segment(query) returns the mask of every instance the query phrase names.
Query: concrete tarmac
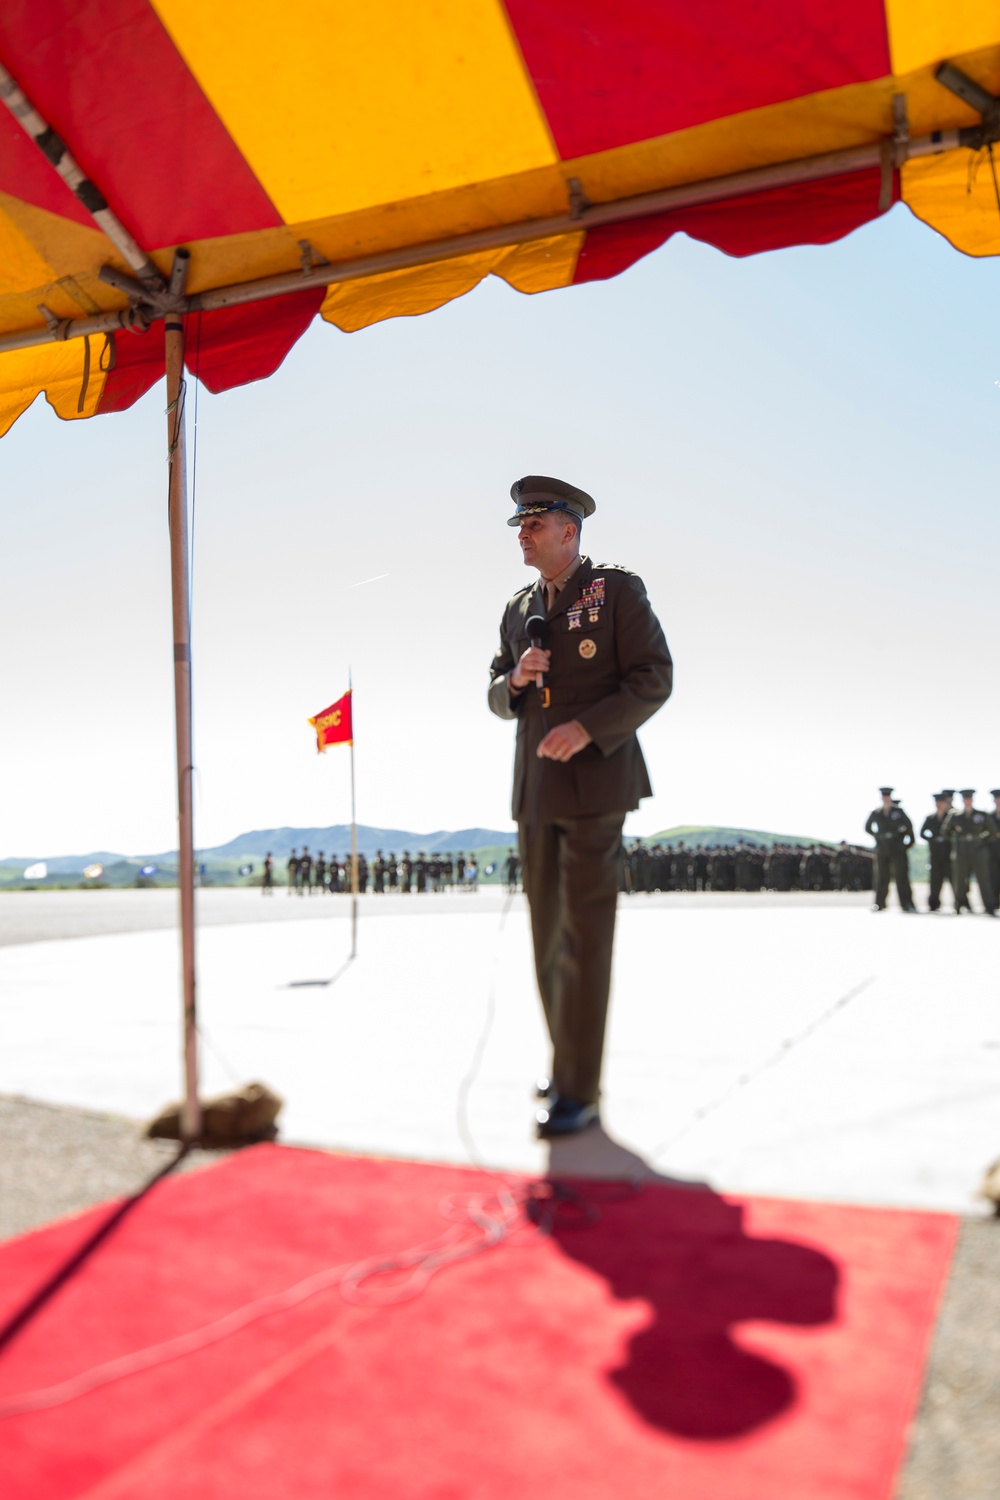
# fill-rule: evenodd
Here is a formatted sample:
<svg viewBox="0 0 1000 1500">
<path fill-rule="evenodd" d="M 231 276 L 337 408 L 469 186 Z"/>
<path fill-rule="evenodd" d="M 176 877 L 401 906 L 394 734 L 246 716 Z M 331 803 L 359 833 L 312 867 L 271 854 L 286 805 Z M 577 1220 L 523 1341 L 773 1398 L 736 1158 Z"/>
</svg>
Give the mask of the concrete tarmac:
<svg viewBox="0 0 1000 1500">
<path fill-rule="evenodd" d="M 178 921 L 178 894 L 173 888 L 119 888 L 108 890 L 13 891 L 0 893 L 0 947 L 56 939 L 144 931 L 176 929 Z M 274 896 L 264 897 L 258 888 L 206 887 L 197 889 L 197 919 L 200 927 L 267 922 L 349 920 L 351 902 L 343 896 L 289 894 L 286 887 L 276 887 Z M 505 895 L 498 886 L 484 886 L 476 891 L 451 891 L 433 895 L 368 895 L 358 899 L 365 919 L 411 913 L 424 916 L 475 912 L 501 912 Z M 871 897 L 851 893 L 761 893 L 758 897 L 732 893 L 657 894 L 635 898 L 641 905 L 682 903 L 685 908 L 705 907 L 714 910 L 746 907 L 748 901 L 769 908 L 801 909 L 814 906 L 829 909 L 843 905 L 867 908 Z"/>
<path fill-rule="evenodd" d="M 984 1213 L 975 1193 L 986 1167 L 1000 1152 L 1000 1023 L 995 992 L 1000 926 L 983 918 L 869 913 L 865 898 L 670 895 L 621 899 L 605 1083 L 604 1118 L 609 1142 L 624 1142 L 649 1168 L 730 1191 Z M 199 996 L 204 1084 L 208 1093 L 257 1077 L 285 1096 L 282 1135 L 288 1140 L 360 1151 L 540 1172 L 549 1155 L 531 1136 L 531 1082 L 549 1061 L 531 969 L 527 914 L 520 896 L 505 910 L 501 892 L 363 899 L 358 958 L 349 961 L 348 901 L 231 891 L 200 891 Z M 179 1091 L 179 984 L 176 934 L 166 927 L 57 940 L 17 941 L 40 928 L 76 931 L 87 917 L 119 925 L 164 921 L 177 909 L 175 892 L 20 893 L 0 899 L 7 944 L 0 951 L 0 1092 L 139 1118 L 151 1115 Z M 597 1168 L 611 1172 L 639 1170 L 602 1141 Z M 561 1148 L 593 1157 L 599 1136 Z"/>
</svg>

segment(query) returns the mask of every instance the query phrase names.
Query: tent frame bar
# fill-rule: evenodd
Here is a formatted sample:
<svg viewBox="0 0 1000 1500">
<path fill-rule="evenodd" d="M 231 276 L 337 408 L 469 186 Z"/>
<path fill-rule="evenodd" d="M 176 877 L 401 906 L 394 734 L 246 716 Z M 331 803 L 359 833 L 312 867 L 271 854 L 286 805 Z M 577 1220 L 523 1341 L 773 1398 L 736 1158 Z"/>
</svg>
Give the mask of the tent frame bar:
<svg viewBox="0 0 1000 1500">
<path fill-rule="evenodd" d="M 502 248 L 644 218 L 678 209 L 721 202 L 785 186 L 798 185 L 881 166 L 883 173 L 897 168 L 906 160 L 961 148 L 979 149 L 987 132 L 982 126 L 940 131 L 911 139 L 900 133 L 870 144 L 682 185 L 607 203 L 587 204 L 575 193 L 575 206 L 566 214 L 504 225 L 334 263 L 303 256 L 300 270 L 178 297 L 162 285 L 153 291 L 113 267 L 103 267 L 101 278 L 131 296 L 129 307 L 98 315 L 63 321 L 52 319 L 47 326 L 0 335 L 0 352 L 125 330 L 140 333 L 171 311 L 187 313 L 255 303 L 307 289 L 327 287 L 393 271 L 415 268 L 493 248 Z"/>
<path fill-rule="evenodd" d="M 61 138 L 32 104 L 9 72 L 0 63 L 0 99 L 22 128 L 137 275 L 147 295 L 159 293 L 165 289 L 161 273 L 110 208 L 99 189 L 86 175 Z"/>
</svg>

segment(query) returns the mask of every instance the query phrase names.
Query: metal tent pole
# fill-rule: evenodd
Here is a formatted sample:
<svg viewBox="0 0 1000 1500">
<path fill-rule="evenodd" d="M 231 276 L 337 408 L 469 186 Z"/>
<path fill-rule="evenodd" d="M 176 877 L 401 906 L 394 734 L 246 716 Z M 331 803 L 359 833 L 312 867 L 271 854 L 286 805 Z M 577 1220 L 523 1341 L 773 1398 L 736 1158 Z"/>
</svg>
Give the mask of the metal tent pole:
<svg viewBox="0 0 1000 1500">
<path fill-rule="evenodd" d="M 179 841 L 178 885 L 179 891 L 182 968 L 184 1092 L 181 1116 L 181 1138 L 188 1145 L 199 1140 L 203 1129 L 198 1088 L 198 1064 L 196 1004 L 193 802 L 192 693 L 190 635 L 190 575 L 185 436 L 184 325 L 179 314 L 169 314 L 165 321 L 169 481 L 168 490 L 173 637 L 176 751 Z M 188 268 L 188 252 L 176 251 L 170 291 L 182 297 Z"/>
<path fill-rule="evenodd" d="M 357 933 L 359 869 L 355 798 L 355 778 L 354 711 L 352 674 L 349 673 L 349 690 L 351 698 L 350 712 L 351 716 L 350 765 L 351 797 L 351 887 L 352 896 L 351 917 L 351 960 L 357 957 Z"/>
<path fill-rule="evenodd" d="M 185 248 L 176 250 L 169 284 L 105 199 L 97 185 L 87 178 L 65 143 L 20 88 L 13 76 L 0 64 L 0 100 L 134 272 L 142 311 L 123 310 L 118 327 L 143 329 L 153 320 L 146 307 L 165 319 L 165 359 L 168 401 L 169 513 L 174 644 L 175 707 L 179 826 L 179 884 L 182 961 L 185 1094 L 181 1119 L 181 1136 L 188 1144 L 201 1138 L 202 1125 L 198 1089 L 194 935 L 194 854 L 193 841 L 189 552 L 187 513 L 184 405 L 184 333 L 182 319 L 190 254 Z M 71 333 L 41 305 L 50 338 L 61 340 Z"/>
</svg>

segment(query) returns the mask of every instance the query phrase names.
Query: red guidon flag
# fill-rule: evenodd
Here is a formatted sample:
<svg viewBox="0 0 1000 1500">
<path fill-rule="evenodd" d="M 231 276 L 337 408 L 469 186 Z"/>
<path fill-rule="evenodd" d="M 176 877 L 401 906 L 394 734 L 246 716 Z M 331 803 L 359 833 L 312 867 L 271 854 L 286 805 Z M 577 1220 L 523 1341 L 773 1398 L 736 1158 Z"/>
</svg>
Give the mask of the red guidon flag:
<svg viewBox="0 0 1000 1500">
<path fill-rule="evenodd" d="M 316 731 L 318 753 L 322 753 L 328 746 L 343 743 L 352 744 L 352 733 L 351 690 L 349 689 L 342 697 L 308 721 Z"/>
</svg>

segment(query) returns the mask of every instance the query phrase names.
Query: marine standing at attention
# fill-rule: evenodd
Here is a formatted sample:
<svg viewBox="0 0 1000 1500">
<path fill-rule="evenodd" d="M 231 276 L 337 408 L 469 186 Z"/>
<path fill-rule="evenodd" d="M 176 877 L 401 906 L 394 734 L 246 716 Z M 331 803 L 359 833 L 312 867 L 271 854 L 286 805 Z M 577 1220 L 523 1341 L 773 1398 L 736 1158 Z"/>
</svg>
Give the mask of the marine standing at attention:
<svg viewBox="0 0 1000 1500">
<path fill-rule="evenodd" d="M 954 864 L 956 912 L 971 911 L 969 892 L 971 877 L 975 874 L 985 914 L 995 918 L 997 913 L 996 893 L 991 880 L 989 851 L 991 842 L 1000 831 L 992 815 L 974 807 L 974 789 L 966 788 L 959 791 L 963 804 L 962 810 L 952 810 L 945 819 L 944 832 L 952 841 Z"/>
<path fill-rule="evenodd" d="M 914 831 L 908 815 L 892 798 L 893 787 L 879 788 L 882 804 L 869 815 L 864 830 L 876 839 L 876 881 L 873 911 L 885 910 L 890 880 L 895 879 L 900 903 L 904 911 L 911 913 L 915 911 L 909 878 L 907 852 L 914 842 Z"/>
<path fill-rule="evenodd" d="M 577 1132 L 597 1121 L 624 818 L 652 790 L 635 731 L 664 704 L 672 688 L 672 659 L 640 577 L 620 566 L 596 565 L 579 551 L 582 522 L 597 509 L 590 495 L 558 479 L 534 475 L 517 481 L 511 489 L 524 564 L 538 570 L 539 579 L 516 593 L 504 611 L 487 700 L 496 716 L 517 721 L 512 813 L 518 827 L 523 887 L 529 903 L 537 980 L 552 1046 L 550 1077 L 540 1081 L 536 1128 L 542 1139 Z"/>
<path fill-rule="evenodd" d="M 953 900 L 955 889 L 951 858 L 951 840 L 943 831 L 944 822 L 952 806 L 953 794 L 943 791 L 934 795 L 935 812 L 926 817 L 920 829 L 920 837 L 927 841 L 929 857 L 929 912 L 935 912 L 940 909 L 942 885 L 946 879 L 951 887 Z"/>
</svg>

